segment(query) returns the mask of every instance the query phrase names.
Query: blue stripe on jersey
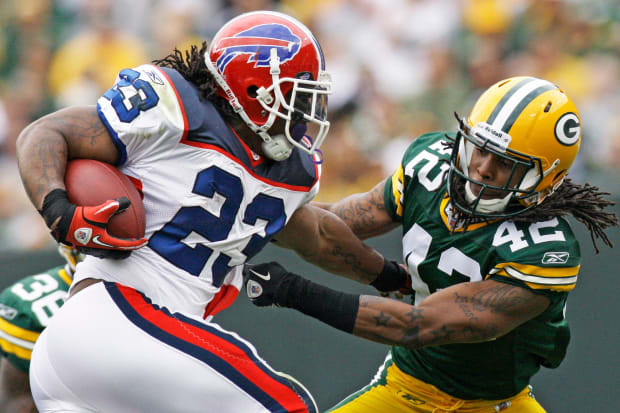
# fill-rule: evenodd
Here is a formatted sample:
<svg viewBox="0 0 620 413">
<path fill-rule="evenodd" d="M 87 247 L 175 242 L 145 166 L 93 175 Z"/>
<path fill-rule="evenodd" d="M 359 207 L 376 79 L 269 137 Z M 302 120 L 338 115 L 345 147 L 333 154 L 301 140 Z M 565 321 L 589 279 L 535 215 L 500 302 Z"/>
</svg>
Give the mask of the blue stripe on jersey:
<svg viewBox="0 0 620 413">
<path fill-rule="evenodd" d="M 317 179 L 317 172 L 311 156 L 297 149 L 294 150 L 290 158 L 281 162 L 266 161 L 253 168 L 248 154 L 239 140 L 211 102 L 201 98 L 197 87 L 183 78 L 176 70 L 168 68 L 159 68 L 165 73 L 172 83 L 180 98 L 188 120 L 188 131 L 187 140 L 208 145 L 213 145 L 221 148 L 232 155 L 248 168 L 260 176 L 270 180 L 289 185 L 308 187 L 313 186 Z"/>
<path fill-rule="evenodd" d="M 99 117 L 105 126 L 108 131 L 109 135 L 117 149 L 117 158 L 115 164 L 116 167 L 123 165 L 127 160 L 127 155 L 126 148 L 123 142 L 119 138 L 117 133 L 109 123 L 105 116 L 102 112 L 99 104 L 97 104 L 97 110 Z"/>
<path fill-rule="evenodd" d="M 104 282 L 107 291 L 118 307 L 131 322 L 139 328 L 158 340 L 179 350 L 203 362 L 220 373 L 272 412 L 282 412 L 286 411 L 282 405 L 219 356 L 216 352 L 212 352 L 207 349 L 188 342 L 175 336 L 142 317 L 125 298 L 119 290 L 116 284 L 111 282 Z M 272 371 L 263 364 L 246 345 L 231 335 L 209 326 L 184 317 L 177 313 L 173 315 L 164 307 L 160 307 L 151 303 L 150 299 L 140 293 L 144 300 L 154 308 L 169 317 L 175 318 L 181 325 L 186 323 L 215 335 L 225 340 L 242 351 L 263 371 L 280 382 L 289 385 L 288 381 L 284 382 L 279 376 L 273 377 Z M 304 402 L 308 399 L 303 397 Z M 298 393 L 297 389 L 293 389 Z"/>
</svg>

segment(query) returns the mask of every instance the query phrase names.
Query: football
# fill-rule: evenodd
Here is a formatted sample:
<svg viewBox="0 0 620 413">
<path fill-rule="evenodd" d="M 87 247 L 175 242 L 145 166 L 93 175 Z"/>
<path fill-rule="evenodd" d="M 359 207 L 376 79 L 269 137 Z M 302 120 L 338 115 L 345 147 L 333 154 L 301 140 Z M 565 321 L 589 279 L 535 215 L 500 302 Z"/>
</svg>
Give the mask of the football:
<svg viewBox="0 0 620 413">
<path fill-rule="evenodd" d="M 98 205 L 106 201 L 126 197 L 131 201 L 130 208 L 112 217 L 106 230 L 112 235 L 121 238 L 142 238 L 145 233 L 145 212 L 141 194 L 130 178 L 111 165 L 103 162 L 87 159 L 76 159 L 68 162 L 65 175 L 65 183 L 69 200 L 74 204 L 84 206 L 91 206 Z"/>
</svg>

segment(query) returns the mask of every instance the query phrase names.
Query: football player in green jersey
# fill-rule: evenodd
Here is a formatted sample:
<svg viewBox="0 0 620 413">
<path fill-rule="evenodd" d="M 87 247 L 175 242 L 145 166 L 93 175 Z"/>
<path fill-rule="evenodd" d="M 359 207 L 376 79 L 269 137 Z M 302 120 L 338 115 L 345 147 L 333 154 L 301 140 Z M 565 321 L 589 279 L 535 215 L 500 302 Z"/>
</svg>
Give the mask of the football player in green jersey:
<svg viewBox="0 0 620 413">
<path fill-rule="evenodd" d="M 60 244 L 58 248 L 60 255 L 66 259 L 67 264 L 47 270 L 41 273 L 25 277 L 0 292 L 0 357 L 0 410 L 4 413 L 23 413 L 36 411 L 30 390 L 28 373 L 32 349 L 36 340 L 51 318 L 64 302 L 64 299 L 71 284 L 76 265 L 81 259 L 81 254 L 72 248 Z"/>
<path fill-rule="evenodd" d="M 365 194 L 352 195 L 336 203 L 323 205 L 346 221 L 360 238 L 378 235 L 399 226 L 403 229 L 403 257 L 411 278 L 376 280 L 374 286 L 385 291 L 406 288 L 409 280 L 412 291 L 412 305 L 387 298 L 340 293 L 311 282 L 274 263 L 245 266 L 246 293 L 257 306 L 274 305 L 293 308 L 347 332 L 394 347 L 372 382 L 330 410 L 337 413 L 354 412 L 545 412 L 533 396 L 528 382 L 541 366 L 555 368 L 564 359 L 570 335 L 564 312 L 568 292 L 576 286 L 581 257 L 578 243 L 564 215 L 571 214 L 591 231 L 593 241 L 597 238 L 612 246 L 603 230 L 619 224 L 616 215 L 604 209 L 613 204 L 595 186 L 575 184 L 565 177 L 577 154 L 581 140 L 581 121 L 575 105 L 561 89 L 547 81 L 531 77 L 515 77 L 498 82 L 481 95 L 468 118 L 459 119 L 457 133 L 434 132 L 416 138 L 406 151 L 394 174 Z"/>
</svg>

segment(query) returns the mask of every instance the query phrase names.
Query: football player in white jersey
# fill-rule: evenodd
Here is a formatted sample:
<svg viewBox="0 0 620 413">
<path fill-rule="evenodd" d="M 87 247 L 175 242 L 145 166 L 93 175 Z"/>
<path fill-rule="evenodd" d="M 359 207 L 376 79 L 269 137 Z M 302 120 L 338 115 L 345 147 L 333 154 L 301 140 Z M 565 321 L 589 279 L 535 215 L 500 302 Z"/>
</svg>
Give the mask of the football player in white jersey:
<svg viewBox="0 0 620 413">
<path fill-rule="evenodd" d="M 70 107 L 43 117 L 26 128 L 18 138 L 18 160 L 23 183 L 35 207 L 40 211 L 55 238 L 88 254 L 77 270 L 69 298 L 36 343 L 32 357 L 29 380 L 39 411 L 104 412 L 314 412 L 317 408 L 309 392 L 293 378 L 273 370 L 246 340 L 212 322 L 212 317 L 233 301 L 242 285 L 242 264 L 272 240 L 326 269 L 375 285 L 377 278 L 405 280 L 405 271 L 362 243 L 336 215 L 308 204 L 318 191 L 323 156 L 319 148 L 329 129 L 326 112 L 331 82 L 319 44 L 306 26 L 286 15 L 273 12 L 252 12 L 236 17 L 223 26 L 208 45 L 175 52 L 160 61 L 121 71 L 116 83 L 91 107 Z M 141 188 L 146 215 L 146 231 L 144 239 L 117 239 L 106 232 L 108 218 L 128 207 L 124 200 L 112 200 L 93 208 L 69 203 L 63 180 L 67 160 L 86 157 L 115 165 Z M 315 138 L 306 135 L 307 126 L 314 128 Z"/>
</svg>

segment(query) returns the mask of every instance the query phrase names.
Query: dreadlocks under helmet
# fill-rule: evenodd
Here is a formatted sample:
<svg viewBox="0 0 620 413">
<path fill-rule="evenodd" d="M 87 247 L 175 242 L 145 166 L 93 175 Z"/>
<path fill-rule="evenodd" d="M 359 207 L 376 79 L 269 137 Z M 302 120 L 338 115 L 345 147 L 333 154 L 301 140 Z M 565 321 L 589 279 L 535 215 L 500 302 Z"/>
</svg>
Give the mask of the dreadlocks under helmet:
<svg viewBox="0 0 620 413">
<path fill-rule="evenodd" d="M 217 83 L 207 68 L 204 62 L 204 55 L 209 47 L 206 41 L 201 43 L 200 50 L 197 45 L 192 45 L 189 50 L 181 51 L 175 48 L 173 52 L 164 58 L 152 61 L 157 66 L 170 68 L 176 70 L 184 79 L 198 87 L 201 97 L 212 102 L 216 107 L 222 116 L 228 121 L 241 121 L 228 102 L 217 94 Z"/>
<path fill-rule="evenodd" d="M 536 222 L 548 220 L 557 217 L 571 215 L 578 221 L 585 225 L 590 234 L 596 253 L 600 253 L 595 241 L 599 237 L 609 248 L 614 246 L 604 231 L 608 228 L 619 224 L 618 218 L 614 212 L 606 211 L 605 208 L 614 206 L 615 202 L 605 199 L 610 193 L 600 191 L 598 187 L 588 184 L 580 185 L 567 178 L 556 190 L 535 207 L 524 212 L 506 219 L 516 222 Z M 456 217 L 454 228 L 464 227 L 466 231 L 468 226 L 481 221 L 496 220 L 470 216 L 454 207 L 455 219 Z M 461 183 L 463 187 L 458 189 L 453 196 L 461 198 L 459 202 L 464 203 L 464 183 Z M 443 144 L 448 148 L 452 149 L 454 145 L 454 139 L 448 135 L 444 135 L 449 140 Z"/>
</svg>

